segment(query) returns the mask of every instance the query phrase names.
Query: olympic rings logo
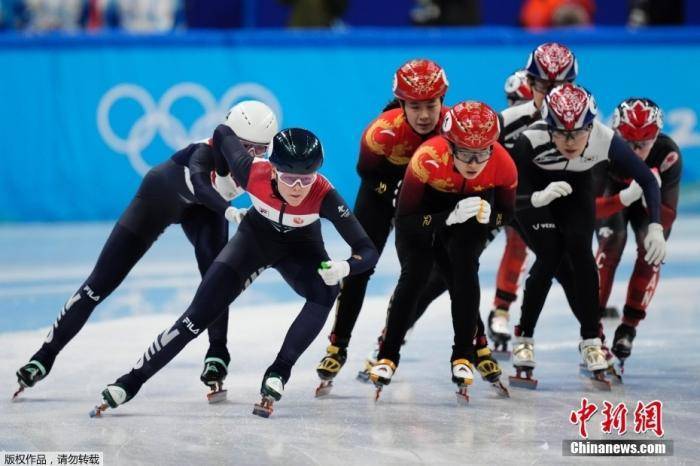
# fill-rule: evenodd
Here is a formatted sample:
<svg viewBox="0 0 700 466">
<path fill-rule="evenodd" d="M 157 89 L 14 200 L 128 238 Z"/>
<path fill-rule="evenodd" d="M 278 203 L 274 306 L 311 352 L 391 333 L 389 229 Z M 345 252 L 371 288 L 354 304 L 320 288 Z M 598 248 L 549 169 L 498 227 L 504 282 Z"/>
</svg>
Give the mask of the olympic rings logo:
<svg viewBox="0 0 700 466">
<path fill-rule="evenodd" d="M 151 167 L 144 159 L 143 152 L 159 134 L 165 144 L 174 150 L 179 150 L 194 141 L 201 140 L 209 137 L 216 126 L 224 120 L 227 112 L 236 102 L 248 99 L 260 100 L 270 106 L 275 113 L 281 126 L 282 112 L 280 103 L 271 91 L 257 83 L 241 83 L 228 89 L 218 103 L 209 91 L 198 83 L 185 82 L 174 85 L 166 91 L 157 103 L 146 89 L 134 84 L 120 84 L 110 89 L 100 100 L 97 111 L 97 124 L 100 135 L 109 147 L 116 152 L 126 155 L 133 168 L 143 177 Z M 116 134 L 112 127 L 110 117 L 114 104 L 124 99 L 129 99 L 138 103 L 143 110 L 143 115 L 134 122 L 125 138 Z M 195 99 L 202 107 L 205 112 L 187 129 L 181 121 L 171 114 L 172 106 L 179 100 L 185 98 Z"/>
</svg>

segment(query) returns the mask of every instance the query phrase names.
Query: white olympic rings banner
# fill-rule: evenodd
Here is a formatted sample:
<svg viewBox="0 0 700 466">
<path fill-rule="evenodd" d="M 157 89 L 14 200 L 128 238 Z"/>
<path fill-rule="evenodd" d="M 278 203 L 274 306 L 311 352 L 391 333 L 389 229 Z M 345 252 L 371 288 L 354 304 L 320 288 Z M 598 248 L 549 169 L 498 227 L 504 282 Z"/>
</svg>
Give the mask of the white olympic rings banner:
<svg viewBox="0 0 700 466">
<path fill-rule="evenodd" d="M 106 144 L 116 152 L 125 155 L 136 172 L 143 176 L 151 167 L 144 159 L 143 152 L 159 134 L 165 144 L 174 151 L 181 149 L 191 142 L 208 138 L 216 126 L 223 121 L 229 109 L 238 102 L 249 99 L 262 101 L 271 107 L 277 117 L 281 128 L 283 115 L 281 105 L 273 93 L 266 88 L 256 83 L 240 83 L 228 89 L 218 102 L 208 89 L 199 84 L 191 82 L 183 82 L 173 86 L 166 91 L 157 102 L 148 91 L 136 84 L 123 83 L 113 87 L 101 97 L 97 111 L 97 124 L 99 132 Z M 115 104 L 125 99 L 132 100 L 139 104 L 143 111 L 142 115 L 134 121 L 125 138 L 115 133 L 110 118 Z M 193 99 L 201 105 L 204 113 L 188 128 L 171 113 L 172 106 L 181 99 Z"/>
</svg>

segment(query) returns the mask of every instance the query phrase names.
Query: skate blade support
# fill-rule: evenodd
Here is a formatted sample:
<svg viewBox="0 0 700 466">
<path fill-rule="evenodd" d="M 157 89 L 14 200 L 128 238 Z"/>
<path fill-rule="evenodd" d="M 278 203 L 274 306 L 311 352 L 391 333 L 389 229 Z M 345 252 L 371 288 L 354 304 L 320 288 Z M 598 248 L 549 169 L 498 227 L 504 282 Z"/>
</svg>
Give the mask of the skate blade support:
<svg viewBox="0 0 700 466">
<path fill-rule="evenodd" d="M 109 405 L 106 403 L 101 403 L 100 405 L 96 405 L 93 410 L 92 409 L 89 413 L 89 418 L 101 417 L 101 414 L 109 408 Z"/>
<path fill-rule="evenodd" d="M 315 393 L 315 397 L 317 398 L 329 395 L 331 393 L 333 386 L 332 380 L 322 380 L 317 388 L 316 387 Z"/>
<path fill-rule="evenodd" d="M 209 404 L 213 404 L 225 401 L 227 397 L 227 390 L 223 389 L 223 384 L 220 382 L 214 382 L 209 385 L 210 391 L 206 396 Z"/>
<path fill-rule="evenodd" d="M 12 401 L 16 401 L 16 400 L 21 393 L 25 390 L 25 387 L 22 385 L 20 385 L 18 389 L 18 390 L 15 391 L 12 397 Z"/>
<path fill-rule="evenodd" d="M 458 384 L 458 389 L 456 393 L 457 399 L 458 404 L 464 406 L 468 405 L 470 400 L 468 392 L 468 385 L 464 384 Z"/>
<path fill-rule="evenodd" d="M 516 376 L 509 376 L 509 386 L 512 387 L 534 390 L 537 388 L 538 381 L 532 377 L 533 368 L 525 367 L 516 367 Z M 523 378 L 523 374 L 525 375 Z"/>
<path fill-rule="evenodd" d="M 269 418 L 273 411 L 273 405 L 274 401 L 271 397 L 263 396 L 261 402 L 254 405 L 254 410 L 253 408 L 252 414 L 265 418 Z"/>
<path fill-rule="evenodd" d="M 213 404 L 222 402 L 226 400 L 227 398 L 227 390 L 218 390 L 214 391 L 208 392 L 206 396 L 209 404 Z"/>
<path fill-rule="evenodd" d="M 499 380 L 498 380 L 494 382 L 489 382 L 491 386 L 496 392 L 497 395 L 503 398 L 510 398 L 510 394 L 509 391 L 505 385 Z"/>
<path fill-rule="evenodd" d="M 612 387 L 612 382 L 605 377 L 605 373 L 609 370 L 607 369 L 597 370 L 592 372 L 587 369 L 583 364 L 580 364 L 579 369 L 579 374 L 587 378 L 590 382 L 593 388 L 603 391 L 611 391 Z"/>
<path fill-rule="evenodd" d="M 375 382 L 374 384 L 376 388 L 375 393 L 374 399 L 375 403 L 379 401 L 384 385 L 378 382 Z"/>
</svg>

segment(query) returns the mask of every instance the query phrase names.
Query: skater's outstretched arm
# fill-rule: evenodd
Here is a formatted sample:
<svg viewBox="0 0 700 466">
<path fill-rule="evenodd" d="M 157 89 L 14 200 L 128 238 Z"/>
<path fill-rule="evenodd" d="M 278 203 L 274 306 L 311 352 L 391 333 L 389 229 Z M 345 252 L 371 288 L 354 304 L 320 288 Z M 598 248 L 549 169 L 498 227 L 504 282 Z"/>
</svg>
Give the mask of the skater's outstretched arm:
<svg viewBox="0 0 700 466">
<path fill-rule="evenodd" d="M 609 156 L 612 163 L 619 167 L 623 174 L 631 177 L 639 184 L 643 191 L 649 213 L 651 223 L 660 223 L 660 206 L 661 202 L 659 185 L 649 167 L 639 158 L 622 138 L 617 135 L 614 135 L 611 142 Z"/>
<path fill-rule="evenodd" d="M 350 275 L 352 275 L 364 272 L 375 266 L 379 256 L 376 248 L 367 234 L 345 202 L 340 195 L 335 189 L 331 189 L 325 196 L 320 209 L 320 216 L 329 220 L 333 223 L 336 229 L 347 244 L 351 247 L 352 255 L 347 261 L 350 265 Z"/>
</svg>

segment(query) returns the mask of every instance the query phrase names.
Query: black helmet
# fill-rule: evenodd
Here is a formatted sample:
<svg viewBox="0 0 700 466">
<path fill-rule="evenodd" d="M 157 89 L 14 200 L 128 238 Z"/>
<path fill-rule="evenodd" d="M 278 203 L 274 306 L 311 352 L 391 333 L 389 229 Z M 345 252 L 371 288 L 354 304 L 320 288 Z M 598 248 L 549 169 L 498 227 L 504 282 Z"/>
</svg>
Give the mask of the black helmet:
<svg viewBox="0 0 700 466">
<path fill-rule="evenodd" d="M 315 172 L 319 169 L 323 162 L 323 150 L 320 140 L 311 132 L 307 130 L 299 128 L 288 128 L 279 132 L 273 137 L 272 142 L 269 147 L 269 160 L 275 168 L 281 172 L 303 174 L 307 174 Z"/>
</svg>

